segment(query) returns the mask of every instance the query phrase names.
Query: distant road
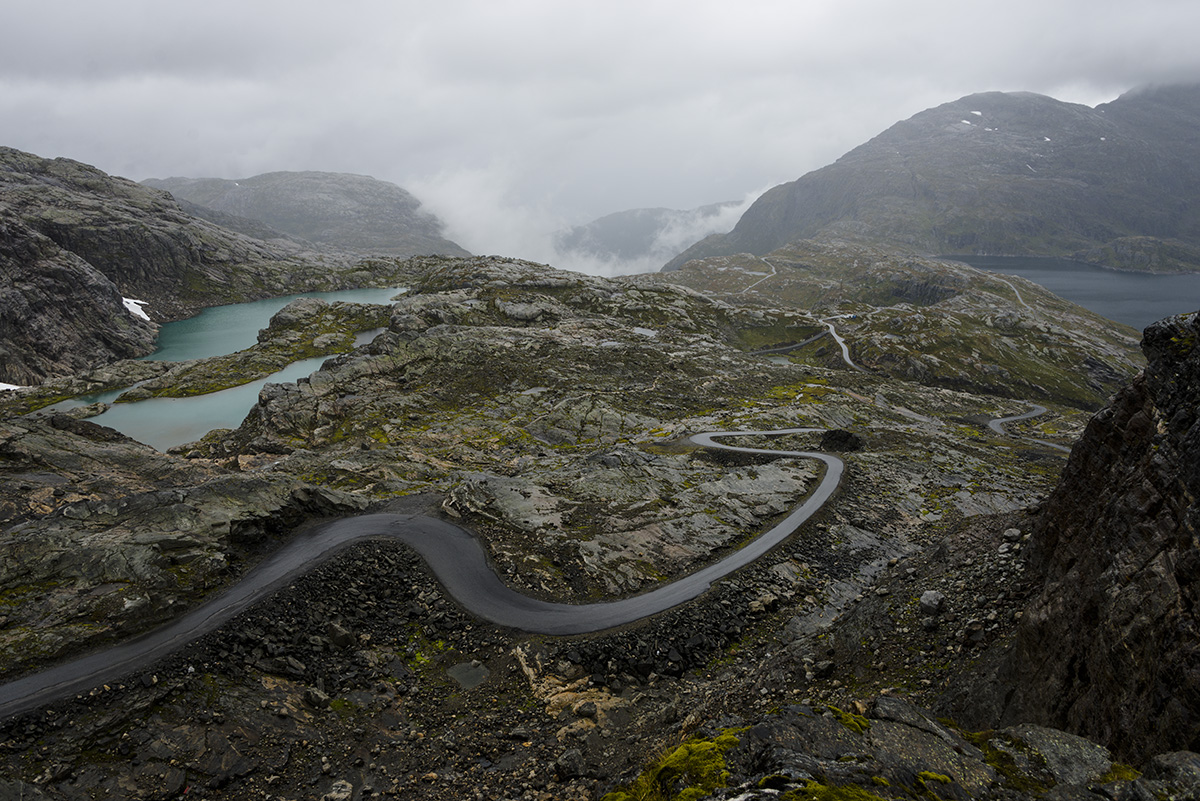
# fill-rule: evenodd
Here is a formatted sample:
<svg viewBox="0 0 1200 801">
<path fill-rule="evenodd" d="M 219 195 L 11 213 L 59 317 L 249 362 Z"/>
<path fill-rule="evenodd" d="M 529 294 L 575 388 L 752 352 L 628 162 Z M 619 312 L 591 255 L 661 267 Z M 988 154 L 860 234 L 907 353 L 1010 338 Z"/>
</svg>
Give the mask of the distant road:
<svg viewBox="0 0 1200 801">
<path fill-rule="evenodd" d="M 1005 424 L 1030 419 L 1047 412 L 1046 407 L 1031 403 L 1031 410 L 1023 414 L 991 419 L 988 425 L 995 432 L 1002 435 L 1013 436 L 1005 429 Z M 1025 437 L 1020 437 L 1060 451 L 1069 453 L 1071 448 L 1060 444 L 1041 439 Z"/>
</svg>

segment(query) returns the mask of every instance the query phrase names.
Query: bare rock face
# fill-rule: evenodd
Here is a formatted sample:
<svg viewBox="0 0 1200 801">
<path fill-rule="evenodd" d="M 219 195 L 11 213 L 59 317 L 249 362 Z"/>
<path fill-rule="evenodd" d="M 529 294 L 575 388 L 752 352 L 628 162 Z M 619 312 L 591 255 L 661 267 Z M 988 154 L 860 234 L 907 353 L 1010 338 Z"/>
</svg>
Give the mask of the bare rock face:
<svg viewBox="0 0 1200 801">
<path fill-rule="evenodd" d="M 122 296 L 146 302 L 145 313 L 158 322 L 190 316 L 202 307 L 302 292 L 369 286 L 399 286 L 408 280 L 398 260 L 372 259 L 335 251 L 317 252 L 312 245 L 279 239 L 268 242 L 231 231 L 186 212 L 170 195 L 65 158 L 49 159 L 0 146 L 0 382 L 25 385 L 151 351 L 155 329 L 123 308 Z"/>
<path fill-rule="evenodd" d="M 8 213 L 0 212 L 0 382 L 21 385 L 37 384 L 47 376 L 75 372 L 98 363 L 147 354 L 153 350 L 157 326 L 132 314 L 123 304 L 122 295 L 114 283 L 81 258 L 64 250 Z"/>
<path fill-rule="evenodd" d="M 1142 347 L 1150 361 L 1146 370 L 1093 419 L 1073 453 L 1058 487 L 1047 502 L 1031 541 L 1030 565 L 1044 575 L 1044 585 L 1026 611 L 1012 645 L 999 660 L 990 679 L 965 689 L 954 701 L 955 713 L 972 723 L 1034 721 L 1084 734 L 1132 760 L 1166 750 L 1195 747 L 1200 741 L 1200 633 L 1196 605 L 1200 595 L 1200 507 L 1195 500 L 1200 493 L 1200 313 L 1166 318 L 1147 329 Z"/>
</svg>

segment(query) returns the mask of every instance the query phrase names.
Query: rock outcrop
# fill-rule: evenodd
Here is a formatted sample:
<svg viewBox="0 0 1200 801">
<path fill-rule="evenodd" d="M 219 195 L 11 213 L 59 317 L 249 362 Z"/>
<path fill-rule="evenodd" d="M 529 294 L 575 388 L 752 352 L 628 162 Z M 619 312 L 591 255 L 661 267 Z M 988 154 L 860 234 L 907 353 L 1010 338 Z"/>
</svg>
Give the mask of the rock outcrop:
<svg viewBox="0 0 1200 801">
<path fill-rule="evenodd" d="M 923 258 L 904 251 L 837 240 L 801 240 L 758 257 L 745 254 L 694 260 L 678 271 L 653 275 L 657 280 L 681 284 L 737 304 L 752 302 L 806 310 L 843 335 L 855 364 L 906 381 L 1028 399 L 1045 398 L 1095 410 L 1142 367 L 1136 332 L 1059 298 L 1031 281 L 988 273 L 951 260 Z M 806 358 L 833 366 L 844 363 L 837 343 L 818 328 L 803 332 L 779 332 L 776 340 L 760 340 L 761 346 L 781 346 L 790 341 L 796 346 L 786 350 L 793 359 Z"/>
<path fill-rule="evenodd" d="M 949 707 L 967 722 L 1032 720 L 1080 733 L 1105 744 L 1126 758 L 1137 759 L 1158 751 L 1200 746 L 1200 626 L 1196 607 L 1200 591 L 1200 420 L 1200 313 L 1166 319 L 1146 329 L 1143 347 L 1149 362 L 1146 370 L 1093 419 L 1073 451 L 1059 486 L 1045 504 L 1030 541 L 1029 566 L 1043 577 L 1042 587 L 1027 608 L 1012 643 L 982 662 L 992 669 L 950 696 Z"/>
<path fill-rule="evenodd" d="M 101 362 L 151 353 L 158 326 L 128 310 L 116 285 L 84 260 L 63 249 L 0 208 L 0 382 L 24 386 L 38 383 L 47 376 L 74 373 Z"/>
<path fill-rule="evenodd" d="M 989 429 L 988 417 L 1025 411 L 1026 403 L 909 381 L 803 352 L 795 360 L 749 350 L 826 334 L 821 312 L 771 307 L 749 292 L 733 303 L 652 277 L 602 280 L 516 260 L 417 258 L 410 292 L 381 310 L 303 300 L 280 311 L 247 352 L 172 366 L 131 360 L 0 400 L 0 605 L 0 672 L 15 676 L 55 657 L 136 633 L 235 579 L 303 522 L 358 510 L 453 515 L 476 532 L 497 574 L 519 594 L 576 604 L 640 592 L 693 572 L 778 522 L 817 483 L 818 463 L 770 451 L 834 448 L 846 462 L 840 489 L 800 532 L 693 601 L 631 625 L 571 638 L 529 636 L 470 617 L 400 542 L 357 542 L 161 662 L 0 724 L 0 780 L 19 793 L 31 782 L 48 798 L 169 795 L 191 785 L 210 797 L 369 797 L 590 799 L 638 780 L 654 753 L 698 754 L 714 738 L 725 751 L 707 788 L 712 797 L 877 798 L 1019 798 L 1047 789 L 1061 795 L 1187 791 L 1188 755 L 1168 764 L 1157 784 L 1116 774 L 1105 749 L 1036 728 L 972 736 L 890 696 L 943 686 L 946 662 L 968 662 L 1011 628 L 1029 550 L 1024 509 L 1047 494 L 1064 461 L 1059 451 Z M 341 351 L 305 379 L 264 387 L 243 423 L 162 454 L 100 425 L 65 414 L 26 415 L 31 400 L 142 381 L 143 394 L 207 385 L 235 361 L 249 366 L 322 343 Z M 938 282 L 898 269 L 883 271 L 873 293 L 900 287 L 908 300 L 855 325 L 907 348 L 922 340 L 882 319 L 959 320 L 957 272 Z M 964 519 L 989 532 L 999 510 L 1011 524 L 944 555 L 944 578 L 915 570 L 921 547 Z M 1058 442 L 1082 425 L 1082 411 L 1042 398 L 1054 410 L 1022 425 Z M 696 446 L 687 434 L 742 430 L 742 442 L 765 452 L 737 455 Z M 884 604 L 896 615 L 847 639 L 846 614 Z M 976 299 L 994 322 L 1013 307 L 1012 287 L 1000 283 Z M 741 286 L 763 279 L 738 269 L 720 273 Z M 752 432 L 797 427 L 811 431 L 769 438 Z M 355 347 L 354 331 L 387 327 Z M 834 321 L 853 343 L 852 319 Z M 952 336 L 945 347 L 979 348 Z"/>
</svg>

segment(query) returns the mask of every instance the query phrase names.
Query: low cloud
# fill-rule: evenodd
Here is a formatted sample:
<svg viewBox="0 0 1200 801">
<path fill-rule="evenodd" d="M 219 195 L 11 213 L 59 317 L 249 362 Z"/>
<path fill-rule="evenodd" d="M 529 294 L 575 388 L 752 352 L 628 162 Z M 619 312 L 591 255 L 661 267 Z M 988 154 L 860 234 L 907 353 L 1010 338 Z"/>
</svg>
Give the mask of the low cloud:
<svg viewBox="0 0 1200 801">
<path fill-rule="evenodd" d="M 602 4 L 449 0 L 437 4 L 350 0 L 335 9 L 313 0 L 209 1 L 201 4 L 114 0 L 62 9 L 55 3 L 12 3 L 0 32 L 0 115 L 4 144 L 44 156 L 66 156 L 130 178 L 178 176 L 240 178 L 275 170 L 320 170 L 370 175 L 408 188 L 449 223 L 448 235 L 475 252 L 503 252 L 553 262 L 552 232 L 624 209 L 660 206 L 685 209 L 739 196 L 750 188 L 795 179 L 832 161 L 901 119 L 972 92 L 1023 90 L 1094 105 L 1141 84 L 1200 80 L 1200 49 L 1193 46 L 1200 8 L 1193 0 L 1145 0 L 1136 4 L 1027 0 L 987 5 L 948 0 L 834 2 L 763 0 L 739 6 L 678 0 L 611 0 Z M 664 232 L 664 250 L 700 232 Z M 590 271 L 628 271 L 633 265 L 591 264 Z"/>
<path fill-rule="evenodd" d="M 620 258 L 560 248 L 555 244 L 555 234 L 570 226 L 553 211 L 553 204 L 524 204 L 514 193 L 513 186 L 516 179 L 510 167 L 495 166 L 485 169 L 462 169 L 408 182 L 406 188 L 421 200 L 424 208 L 446 222 L 445 236 L 477 255 L 503 255 L 551 265 L 556 268 L 600 276 L 626 275 L 658 271 L 665 263 L 692 244 L 711 234 L 729 232 L 745 211 L 769 186 L 746 193 L 741 200 L 722 206 L 716 213 L 706 214 L 697 209 L 681 214 L 659 232 L 645 254 L 635 258 Z"/>
<path fill-rule="evenodd" d="M 705 214 L 700 208 L 689 210 L 675 217 L 659 231 L 645 254 L 635 258 L 620 258 L 573 250 L 556 250 L 555 266 L 583 273 L 606 276 L 635 274 L 659 271 L 663 265 L 691 245 L 710 235 L 730 231 L 748 208 L 770 187 L 766 186 L 748 193 L 740 201 L 728 203 L 712 214 Z"/>
</svg>

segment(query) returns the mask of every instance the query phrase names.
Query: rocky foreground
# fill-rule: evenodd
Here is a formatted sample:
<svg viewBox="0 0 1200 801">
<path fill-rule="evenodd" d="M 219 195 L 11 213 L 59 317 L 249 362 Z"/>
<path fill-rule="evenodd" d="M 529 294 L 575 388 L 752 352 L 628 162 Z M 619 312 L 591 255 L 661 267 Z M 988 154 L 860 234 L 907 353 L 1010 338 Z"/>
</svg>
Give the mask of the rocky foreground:
<svg viewBox="0 0 1200 801">
<path fill-rule="evenodd" d="M 513 260 L 429 260 L 409 265 L 422 276 L 370 344 L 334 356 L 306 382 L 267 386 L 242 425 L 161 454 L 100 426 L 60 414 L 8 416 L 0 428 L 0 496 L 7 521 L 0 545 L 0 656 L 6 676 L 143 629 L 237 578 L 298 526 L 361 509 L 442 513 L 478 530 L 499 573 L 524 594 L 578 603 L 648 589 L 723 553 L 791 508 L 811 488 L 817 467 L 806 460 L 708 453 L 683 441 L 692 431 L 803 426 L 832 430 L 774 442 L 781 448 L 837 451 L 849 465 L 843 487 L 822 513 L 767 558 L 715 586 L 698 601 L 624 629 L 571 638 L 533 637 L 466 617 L 402 545 L 357 543 L 219 630 L 128 679 L 2 724 L 0 773 L 14 797 L 542 798 L 877 797 L 1189 796 L 1200 774 L 1186 729 L 1156 740 L 1146 731 L 1089 742 L 1036 726 L 941 720 L 946 700 L 984 680 L 980 659 L 1009 647 L 1029 616 L 1029 603 L 1055 588 L 1041 558 L 1054 505 L 1040 503 L 1057 481 L 1064 459 L 1054 449 L 987 429 L 987 419 L 1028 409 L 1024 401 L 857 369 L 809 349 L 790 359 L 749 353 L 749 347 L 795 344 L 826 328 L 816 313 L 725 301 L 665 283 L 587 278 Z M 1194 552 L 1194 477 L 1171 467 L 1192 419 L 1154 394 L 1147 441 L 1166 463 L 1145 462 L 1188 487 L 1173 536 Z M 1189 376 L 1196 363 L 1194 316 L 1148 350 L 1148 376 Z M 1048 393 L 1032 396 L 1052 411 L 1026 424 L 1038 438 L 1070 443 L 1088 415 Z M 1094 498 L 1108 491 L 1091 465 L 1110 413 L 1092 421 L 1069 470 Z M 290 346 L 329 333 L 317 307 L 287 311 Z M 1039 328 L 1057 313 L 1028 298 L 1005 331 L 1056 335 Z M 1194 653 L 1187 634 L 1166 639 L 1177 654 Z M 1197 719 L 1190 696 L 1173 700 L 1184 718 Z M 1142 692 L 1136 671 L 1113 694 Z M 1062 606 L 1066 626 L 1094 625 Z M 1035 722 L 1076 728 L 1070 717 Z M 1171 621 L 1191 620 L 1182 601 Z"/>
</svg>

